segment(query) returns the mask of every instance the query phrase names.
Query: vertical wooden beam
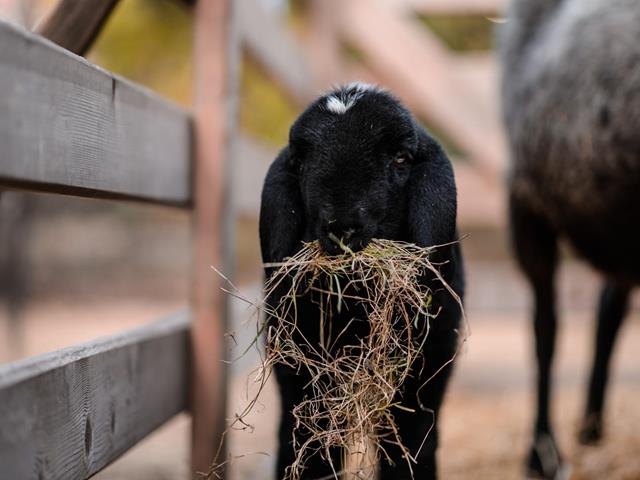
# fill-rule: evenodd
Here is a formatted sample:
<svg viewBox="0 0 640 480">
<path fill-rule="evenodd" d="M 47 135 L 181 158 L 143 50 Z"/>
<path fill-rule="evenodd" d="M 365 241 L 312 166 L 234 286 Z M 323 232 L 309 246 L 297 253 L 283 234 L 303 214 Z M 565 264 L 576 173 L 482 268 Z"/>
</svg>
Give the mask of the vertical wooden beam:
<svg viewBox="0 0 640 480">
<path fill-rule="evenodd" d="M 25 328 L 22 315 L 25 304 L 30 300 L 32 277 L 30 267 L 30 255 L 28 244 L 33 223 L 34 198 L 22 192 L 4 192 L 0 188 L 0 246 L 0 301 L 0 313 L 3 300 L 6 305 L 8 324 L 8 330 L 5 361 L 16 359 L 23 355 L 25 344 Z"/>
<path fill-rule="evenodd" d="M 237 43 L 232 20 L 232 0 L 198 0 L 195 8 L 194 71 L 194 131 L 195 151 L 193 231 L 194 241 L 192 308 L 194 318 L 192 332 L 192 462 L 193 472 L 207 472 L 213 460 L 224 460 L 226 452 L 218 450 L 225 427 L 226 387 L 227 372 L 223 361 L 226 357 L 225 334 L 226 297 L 220 289 L 221 280 L 212 269 L 212 265 L 228 271 L 230 252 L 229 206 L 227 202 L 228 168 L 235 116 L 234 96 Z"/>
<path fill-rule="evenodd" d="M 340 11 L 340 0 L 312 0 L 310 4 L 310 26 L 309 45 L 313 60 L 310 64 L 318 84 L 323 88 L 329 88 L 339 80 L 344 68 L 340 56 L 340 46 L 339 31 L 336 19 Z"/>
</svg>

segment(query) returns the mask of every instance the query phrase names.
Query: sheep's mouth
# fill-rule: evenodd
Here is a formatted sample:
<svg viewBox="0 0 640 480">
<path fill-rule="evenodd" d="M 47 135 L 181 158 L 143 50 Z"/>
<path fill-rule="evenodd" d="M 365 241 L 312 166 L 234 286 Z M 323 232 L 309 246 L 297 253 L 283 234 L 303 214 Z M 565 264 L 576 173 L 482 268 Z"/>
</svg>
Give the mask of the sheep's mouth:
<svg viewBox="0 0 640 480">
<path fill-rule="evenodd" d="M 349 235 L 348 237 L 335 235 L 337 234 L 329 233 L 328 234 L 321 236 L 318 240 L 323 251 L 330 256 L 335 256 L 347 253 L 352 253 L 357 252 L 365 248 L 371 240 L 371 237 L 360 234 L 361 235 Z"/>
</svg>

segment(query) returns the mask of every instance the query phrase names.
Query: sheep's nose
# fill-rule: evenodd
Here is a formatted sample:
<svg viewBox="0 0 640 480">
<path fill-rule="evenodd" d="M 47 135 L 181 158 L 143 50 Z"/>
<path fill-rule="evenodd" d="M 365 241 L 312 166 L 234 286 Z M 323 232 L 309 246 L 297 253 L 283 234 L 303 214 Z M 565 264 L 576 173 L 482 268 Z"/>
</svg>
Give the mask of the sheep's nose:
<svg viewBox="0 0 640 480">
<path fill-rule="evenodd" d="M 358 206 L 354 208 L 338 210 L 326 208 L 324 204 L 320 211 L 320 221 L 318 233 L 322 244 L 326 251 L 333 254 L 337 254 L 341 252 L 344 246 L 356 251 L 365 247 L 368 242 L 365 233 L 366 218 L 366 213 L 365 209 Z M 336 211 L 340 214 L 335 215 Z"/>
<path fill-rule="evenodd" d="M 350 228 L 346 230 L 343 233 L 342 237 L 344 241 L 348 241 L 353 237 L 356 232 L 356 229 L 354 228 Z"/>
<path fill-rule="evenodd" d="M 357 251 L 365 247 L 368 242 L 364 240 L 363 229 L 360 225 L 343 228 L 329 228 L 325 230 L 325 242 L 320 242 L 328 246 L 327 251 L 334 254 L 341 253 L 345 246 L 353 251 Z"/>
<path fill-rule="evenodd" d="M 334 206 L 330 204 L 323 204 L 319 210 L 319 217 L 322 222 L 331 224 L 336 223 L 341 223 L 349 227 L 353 226 L 357 226 L 365 223 L 368 215 L 368 210 L 365 206 L 358 204 L 354 206 L 346 207 Z"/>
<path fill-rule="evenodd" d="M 347 222 L 331 221 L 325 223 L 325 227 L 324 230 L 328 233 L 330 233 L 340 238 L 345 242 L 354 238 L 361 234 L 363 230 L 363 225 L 358 222 Z"/>
<path fill-rule="evenodd" d="M 358 235 L 361 230 L 360 228 L 351 227 L 349 228 L 338 228 L 336 226 L 329 224 L 324 228 L 324 232 L 330 236 L 334 236 L 346 243 Z"/>
</svg>

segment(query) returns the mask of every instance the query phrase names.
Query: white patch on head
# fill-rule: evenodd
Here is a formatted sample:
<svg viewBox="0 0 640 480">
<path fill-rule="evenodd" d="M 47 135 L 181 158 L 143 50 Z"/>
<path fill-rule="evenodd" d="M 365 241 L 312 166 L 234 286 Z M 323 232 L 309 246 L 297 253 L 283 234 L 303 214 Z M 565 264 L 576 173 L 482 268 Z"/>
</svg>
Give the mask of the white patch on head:
<svg viewBox="0 0 640 480">
<path fill-rule="evenodd" d="M 344 114 L 355 102 L 355 100 L 348 101 L 345 103 L 339 98 L 332 95 L 327 98 L 326 105 L 327 110 L 334 113 L 339 114 Z"/>
<path fill-rule="evenodd" d="M 369 84 L 357 82 L 354 82 L 338 89 L 327 97 L 325 106 L 328 111 L 338 114 L 345 114 L 366 92 L 371 91 L 375 92 L 381 90 L 377 86 Z"/>
</svg>

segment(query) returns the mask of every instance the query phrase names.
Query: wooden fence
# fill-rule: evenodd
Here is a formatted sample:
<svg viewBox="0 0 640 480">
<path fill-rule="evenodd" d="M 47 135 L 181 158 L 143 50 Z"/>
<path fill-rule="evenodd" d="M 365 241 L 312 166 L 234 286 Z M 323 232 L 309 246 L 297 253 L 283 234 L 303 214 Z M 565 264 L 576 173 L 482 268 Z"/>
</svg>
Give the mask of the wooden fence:
<svg viewBox="0 0 640 480">
<path fill-rule="evenodd" d="M 188 409 L 192 416 L 192 472 L 208 470 L 225 426 L 226 371 L 224 367 L 225 299 L 210 265 L 224 265 L 230 255 L 230 198 L 242 212 L 256 215 L 261 180 L 273 153 L 253 140 L 235 134 L 236 62 L 243 46 L 296 103 L 301 106 L 329 84 L 354 79 L 379 81 L 394 88 L 413 108 L 452 138 L 469 161 L 456 166 L 460 194 L 472 208 L 462 214 L 488 224 L 497 221 L 500 205 L 494 188 L 502 172 L 503 148 L 499 125 L 475 80 L 486 75 L 492 64 L 482 57 L 471 69 L 467 60 L 452 54 L 427 30 L 417 27 L 408 12 L 466 12 L 493 15 L 503 6 L 500 0 L 347 0 L 318 0 L 311 2 L 311 32 L 304 46 L 296 40 L 282 19 L 265 10 L 260 0 L 201 0 L 194 2 L 194 104 L 191 113 L 176 107 L 143 88 L 87 62 L 82 57 L 118 0 L 62 0 L 37 34 L 0 22 L 0 187 L 176 206 L 191 214 L 193 222 L 193 278 L 189 311 L 121 335 L 0 367 L 0 477 L 14 480 L 89 478 L 174 415 Z M 361 64 L 345 63 L 339 53 L 341 41 L 357 46 L 366 57 Z M 233 180 L 229 174 L 231 156 L 236 170 Z"/>
<path fill-rule="evenodd" d="M 217 449 L 225 423 L 224 299 L 210 265 L 222 265 L 229 243 L 225 230 L 226 166 L 231 138 L 233 96 L 229 79 L 234 53 L 231 1 L 200 1 L 195 4 L 194 109 L 190 114 L 141 87 L 93 65 L 70 51 L 83 55 L 117 1 L 89 0 L 62 0 L 40 31 L 65 47 L 1 21 L 0 28 L 0 186 L 59 194 L 146 202 L 150 204 L 175 206 L 191 213 L 193 220 L 193 279 L 190 311 L 132 332 L 0 367 L 0 477 L 15 479 L 65 479 L 90 477 L 180 411 L 190 409 L 193 417 L 192 471 L 207 471 Z"/>
</svg>

